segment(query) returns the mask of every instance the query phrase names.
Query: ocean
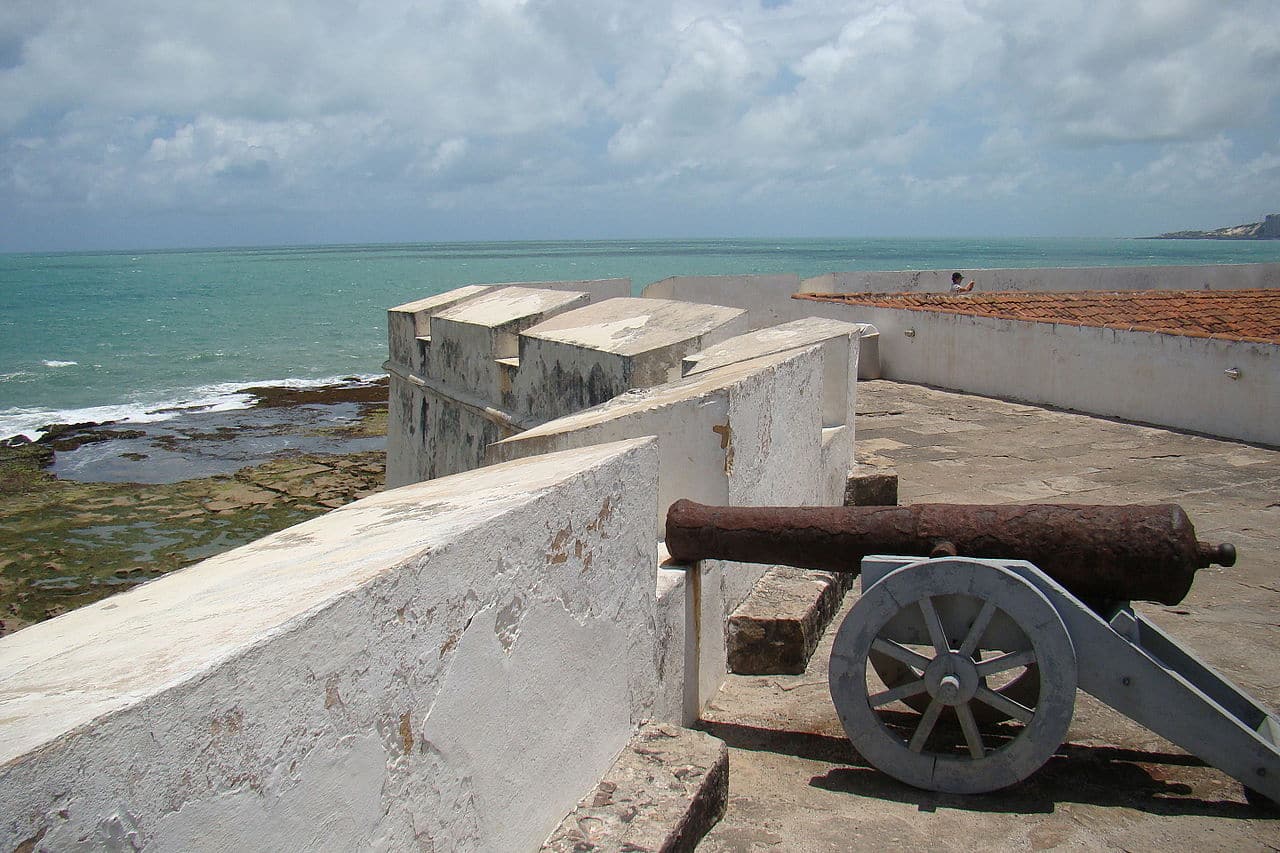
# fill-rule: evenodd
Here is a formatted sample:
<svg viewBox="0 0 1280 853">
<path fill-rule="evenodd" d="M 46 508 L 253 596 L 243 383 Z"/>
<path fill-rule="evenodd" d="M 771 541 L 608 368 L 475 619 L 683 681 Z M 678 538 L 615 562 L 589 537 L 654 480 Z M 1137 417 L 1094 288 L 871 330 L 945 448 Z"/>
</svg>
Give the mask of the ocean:
<svg viewBox="0 0 1280 853">
<path fill-rule="evenodd" d="M 844 240 L 659 240 L 508 242 L 204 249 L 181 251 L 0 254 L 0 438 L 21 434 L 35 438 L 44 424 L 115 421 L 141 423 L 165 421 L 185 413 L 241 410 L 250 402 L 245 387 L 276 385 L 305 387 L 378 374 L 386 354 L 385 309 L 468 283 L 629 277 L 637 294 L 648 283 L 670 276 L 791 272 L 803 277 L 846 270 L 957 269 L 1280 262 L 1280 241 L 1156 241 L 1117 239 Z"/>
</svg>

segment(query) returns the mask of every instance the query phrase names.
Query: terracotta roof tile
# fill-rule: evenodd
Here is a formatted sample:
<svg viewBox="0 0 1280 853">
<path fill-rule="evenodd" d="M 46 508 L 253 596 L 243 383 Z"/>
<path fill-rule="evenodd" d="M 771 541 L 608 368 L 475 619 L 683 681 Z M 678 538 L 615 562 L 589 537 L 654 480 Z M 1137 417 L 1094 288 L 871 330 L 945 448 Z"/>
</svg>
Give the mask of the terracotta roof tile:
<svg viewBox="0 0 1280 853">
<path fill-rule="evenodd" d="M 795 298 L 889 308 L 959 314 L 1026 321 L 1064 324 L 1280 344 L 1280 289 L 1206 291 L 1102 291 L 1046 292 L 1008 291 L 954 295 L 947 293 L 885 293 L 797 294 Z"/>
</svg>

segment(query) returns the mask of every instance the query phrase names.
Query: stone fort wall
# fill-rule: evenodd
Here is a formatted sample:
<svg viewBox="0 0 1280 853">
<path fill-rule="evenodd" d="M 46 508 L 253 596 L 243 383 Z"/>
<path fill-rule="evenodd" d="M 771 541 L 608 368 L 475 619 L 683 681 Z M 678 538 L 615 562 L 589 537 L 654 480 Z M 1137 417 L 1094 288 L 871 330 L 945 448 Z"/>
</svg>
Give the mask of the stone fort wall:
<svg viewBox="0 0 1280 853">
<path fill-rule="evenodd" d="M 626 281 L 468 287 L 390 311 L 391 428 L 389 490 L 106 600 L 0 639 L 0 841 L 18 849 L 469 849 L 534 850 L 594 784 L 643 720 L 692 722 L 725 674 L 725 619 L 765 569 L 710 561 L 691 567 L 671 563 L 660 540 L 666 508 L 677 496 L 740 504 L 839 503 L 852 459 L 859 326 L 820 318 L 752 332 L 745 309 L 630 297 Z"/>
<path fill-rule="evenodd" d="M 690 301 L 742 305 L 761 322 L 778 322 L 801 316 L 819 316 L 864 325 L 870 330 L 862 335 L 859 378 L 884 378 L 970 392 L 1280 447 L 1280 347 L 1271 343 L 1110 328 L 988 318 L 960 313 L 824 303 L 789 298 L 793 292 L 949 292 L 951 270 L 920 271 L 835 273 L 799 281 L 773 277 L 736 302 L 744 281 L 730 277 L 674 278 L 652 284 L 645 292 Z M 1270 289 L 1280 287 L 1280 264 L 1169 267 L 967 270 L 981 292 L 1008 290 L 1057 291 L 1117 291 L 1141 289 L 1203 290 Z"/>
</svg>

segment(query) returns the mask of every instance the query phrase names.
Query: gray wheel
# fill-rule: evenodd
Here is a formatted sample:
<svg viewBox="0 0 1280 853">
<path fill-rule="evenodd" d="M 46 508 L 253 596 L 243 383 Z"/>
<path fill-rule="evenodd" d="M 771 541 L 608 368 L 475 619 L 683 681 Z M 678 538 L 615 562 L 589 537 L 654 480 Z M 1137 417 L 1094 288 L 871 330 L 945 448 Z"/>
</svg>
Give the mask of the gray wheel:
<svg viewBox="0 0 1280 853">
<path fill-rule="evenodd" d="M 1045 596 L 1023 579 L 991 562 L 954 558 L 921 561 L 896 570 L 865 591 L 837 632 L 830 664 L 830 684 L 833 701 L 850 740 L 863 757 L 880 770 L 908 784 L 925 789 L 956 793 L 981 793 L 1017 783 L 1039 768 L 1064 740 L 1072 717 L 1077 679 L 1074 649 L 1063 622 Z M 895 662 L 893 684 L 883 684 L 872 656 Z M 1016 672 L 1016 697 L 989 686 L 989 682 Z M 980 724 L 979 716 L 1010 721 L 1000 725 Z"/>
</svg>

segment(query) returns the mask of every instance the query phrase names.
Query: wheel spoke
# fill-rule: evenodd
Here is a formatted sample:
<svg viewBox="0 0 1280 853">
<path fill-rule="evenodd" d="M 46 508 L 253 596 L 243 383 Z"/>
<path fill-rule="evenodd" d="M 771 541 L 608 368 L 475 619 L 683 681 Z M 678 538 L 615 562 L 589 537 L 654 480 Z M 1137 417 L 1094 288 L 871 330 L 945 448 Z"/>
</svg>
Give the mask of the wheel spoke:
<svg viewBox="0 0 1280 853">
<path fill-rule="evenodd" d="M 977 648 L 981 638 L 997 609 L 995 604 L 990 600 L 986 600 L 971 626 L 960 647 L 959 654 L 967 656 L 971 656 Z"/>
<path fill-rule="evenodd" d="M 927 687 L 923 679 L 902 684 L 867 698 L 872 708 L 877 708 L 898 700 L 926 692 Z"/>
<path fill-rule="evenodd" d="M 1033 648 L 1021 651 L 1007 653 L 977 664 L 977 672 L 980 677 L 985 677 L 1016 668 L 1030 665 L 1037 662 Z"/>
<path fill-rule="evenodd" d="M 1004 713 L 1009 717 L 1025 724 L 1030 722 L 1034 716 L 1034 710 L 1010 699 L 986 687 L 979 687 L 974 698 Z"/>
<path fill-rule="evenodd" d="M 872 649 L 917 670 L 922 671 L 930 664 L 931 660 L 893 641 L 878 637 L 872 642 Z"/>
<path fill-rule="evenodd" d="M 982 759 L 985 754 L 985 748 L 969 703 L 965 702 L 954 707 L 969 750 L 971 757 L 975 759 Z"/>
<path fill-rule="evenodd" d="M 923 615 L 933 646 L 938 654 L 945 654 L 951 651 L 948 639 L 945 634 L 945 630 L 930 597 L 925 597 L 920 599 L 918 603 Z"/>
<path fill-rule="evenodd" d="M 913 752 L 920 753 L 933 729 L 945 705 L 939 699 L 934 699 L 927 708 L 909 742 L 907 747 Z"/>
</svg>

